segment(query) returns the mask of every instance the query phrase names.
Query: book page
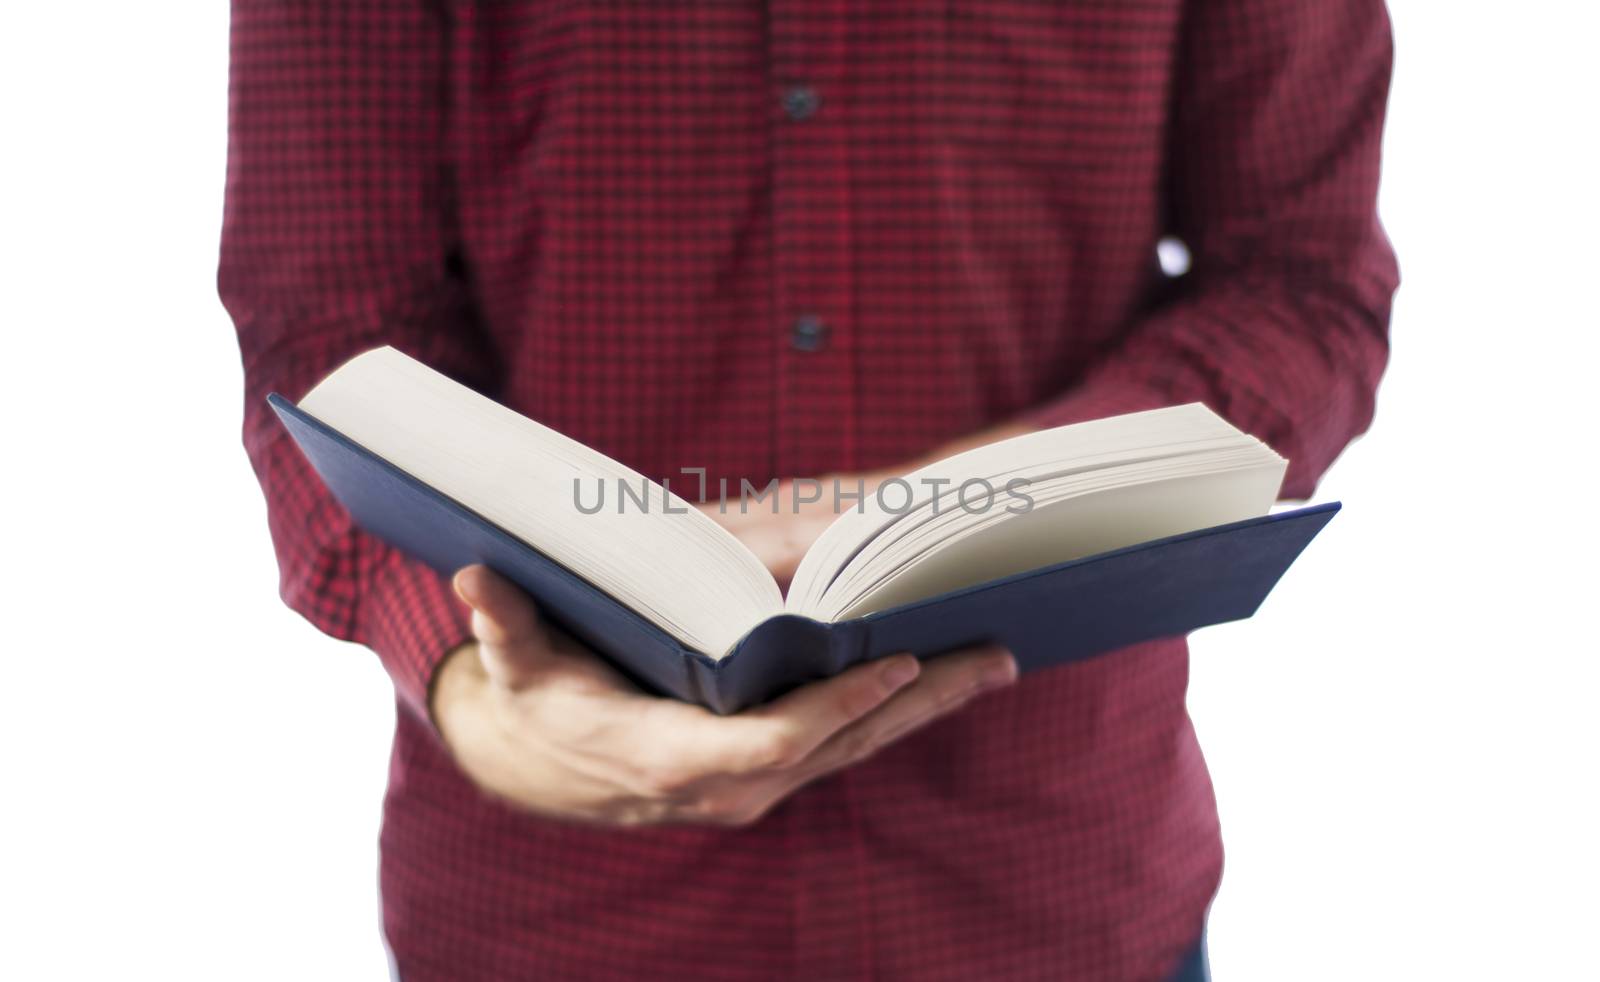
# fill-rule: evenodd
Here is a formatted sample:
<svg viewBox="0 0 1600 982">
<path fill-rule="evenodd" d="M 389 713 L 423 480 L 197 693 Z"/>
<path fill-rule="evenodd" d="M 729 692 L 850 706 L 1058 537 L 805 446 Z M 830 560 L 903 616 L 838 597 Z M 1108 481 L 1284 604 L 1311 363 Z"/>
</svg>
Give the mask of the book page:
<svg viewBox="0 0 1600 982">
<path fill-rule="evenodd" d="M 956 523 L 956 531 L 933 541 L 890 569 L 867 571 L 854 591 L 830 596 L 822 612 L 830 619 L 848 619 L 999 578 L 1164 537 L 1266 514 L 1282 479 L 1281 467 L 1257 466 L 1217 473 L 1171 477 L 1147 483 L 1111 486 L 1045 501 L 1022 515 L 1002 512 L 979 525 Z"/>
<path fill-rule="evenodd" d="M 1067 487 L 1122 486 L 1175 472 L 1150 471 L 1148 466 L 1185 460 L 1182 473 L 1202 473 L 1249 459 L 1281 467 L 1283 460 L 1254 438 L 1242 433 L 1202 405 L 1195 403 L 1082 423 L 1029 434 L 966 451 L 906 475 L 892 492 L 883 488 L 858 511 L 847 512 L 829 527 L 806 554 L 791 584 L 786 607 L 792 612 L 829 620 L 849 606 L 838 598 L 857 595 L 861 577 L 884 577 L 896 568 L 891 552 L 903 538 L 926 534 L 953 535 L 965 528 L 981 526 L 990 512 L 1007 510 L 1016 500 L 1003 494 L 980 516 L 959 508 L 955 490 L 976 479 L 999 491 L 1015 478 L 1028 495 L 1051 495 Z M 944 517 L 933 516 L 942 494 Z"/>
<path fill-rule="evenodd" d="M 719 658 L 765 618 L 782 611 L 782 593 L 759 559 L 710 517 L 656 483 L 604 455 L 459 384 L 389 347 L 362 354 L 336 371 L 301 401 L 301 408 L 359 444 L 530 545 L 653 622 L 691 648 Z"/>
</svg>

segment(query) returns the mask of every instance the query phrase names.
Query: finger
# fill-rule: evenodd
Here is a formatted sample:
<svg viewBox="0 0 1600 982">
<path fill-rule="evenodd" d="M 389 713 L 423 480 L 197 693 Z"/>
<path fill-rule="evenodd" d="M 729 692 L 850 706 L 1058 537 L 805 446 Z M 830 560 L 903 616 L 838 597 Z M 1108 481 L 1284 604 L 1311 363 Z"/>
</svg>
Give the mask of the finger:
<svg viewBox="0 0 1600 982">
<path fill-rule="evenodd" d="M 735 782 L 715 794 L 690 803 L 685 809 L 694 821 L 740 826 L 756 819 L 803 786 L 865 758 L 912 731 L 969 703 L 980 694 L 1009 685 L 1016 677 L 1015 661 L 1004 649 L 991 646 L 943 656 L 926 663 L 922 676 L 877 710 L 833 735 L 800 765 Z"/>
<path fill-rule="evenodd" d="M 942 656 L 927 662 L 919 679 L 874 713 L 835 734 L 796 770 L 801 783 L 864 759 L 911 732 L 963 706 L 981 694 L 1009 686 L 1017 677 L 1016 659 L 1002 647 L 989 645 Z"/>
<path fill-rule="evenodd" d="M 809 549 L 837 516 L 831 513 L 791 515 L 782 524 L 765 526 L 755 530 L 741 533 L 741 538 L 761 560 L 782 588 L 786 590 Z"/>
<path fill-rule="evenodd" d="M 791 548 L 779 554 L 768 557 L 764 561 L 781 591 L 787 592 L 803 558 L 803 552 Z"/>
<path fill-rule="evenodd" d="M 515 691 L 528 685 L 553 652 L 550 641 L 539 620 L 535 605 L 518 587 L 479 564 L 460 570 L 454 578 L 454 586 L 459 596 L 472 607 L 472 630 L 479 643 L 479 656 L 486 672 L 495 683 Z"/>
<path fill-rule="evenodd" d="M 797 517 L 787 515 L 748 523 L 733 529 L 736 535 L 780 583 L 791 576 L 805 550 L 796 527 L 801 520 Z"/>
<path fill-rule="evenodd" d="M 454 579 L 454 586 L 459 596 L 473 608 L 473 628 L 475 636 L 485 644 L 506 645 L 541 635 L 537 611 L 531 599 L 519 588 L 483 565 L 473 565 L 458 571 Z"/>
<path fill-rule="evenodd" d="M 804 761 L 835 733 L 876 710 L 920 676 L 920 663 L 911 655 L 897 655 L 853 667 L 835 677 L 805 685 L 768 704 L 728 717 L 707 716 L 695 741 L 704 753 L 702 765 L 708 771 L 740 773 L 793 767 Z"/>
</svg>

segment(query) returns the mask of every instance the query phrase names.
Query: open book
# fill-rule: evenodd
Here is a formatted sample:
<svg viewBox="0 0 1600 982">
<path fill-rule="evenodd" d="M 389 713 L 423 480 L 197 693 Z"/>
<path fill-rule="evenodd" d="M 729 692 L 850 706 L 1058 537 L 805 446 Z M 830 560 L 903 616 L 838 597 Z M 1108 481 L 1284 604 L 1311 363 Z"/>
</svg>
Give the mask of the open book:
<svg viewBox="0 0 1600 982">
<path fill-rule="evenodd" d="M 445 572 L 484 561 L 531 592 L 546 615 L 592 645 L 646 685 L 727 712 L 865 659 L 908 649 L 924 655 L 988 639 L 1008 643 L 1026 669 L 1250 614 L 1337 505 L 1267 516 L 1287 467 L 1285 459 L 1196 403 L 1031 433 L 961 453 L 873 489 L 810 484 L 804 494 L 844 510 L 807 552 L 786 595 L 755 555 L 717 522 L 671 489 L 702 490 L 693 472 L 659 485 L 606 456 L 454 382 L 392 348 L 379 348 L 352 359 L 294 405 L 275 395 L 271 403 L 330 488 L 362 526 Z M 776 487 L 743 484 L 719 503 L 724 509 L 791 509 Z"/>
</svg>

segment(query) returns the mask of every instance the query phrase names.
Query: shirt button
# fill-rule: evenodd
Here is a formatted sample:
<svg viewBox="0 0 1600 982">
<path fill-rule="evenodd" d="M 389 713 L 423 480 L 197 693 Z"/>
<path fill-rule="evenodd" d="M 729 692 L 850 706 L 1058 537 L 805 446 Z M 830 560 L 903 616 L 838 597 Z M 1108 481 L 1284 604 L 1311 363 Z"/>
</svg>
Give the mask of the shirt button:
<svg viewBox="0 0 1600 982">
<path fill-rule="evenodd" d="M 792 326 L 790 339 L 793 347 L 801 351 L 817 351 L 822 347 L 827 333 L 826 326 L 820 318 L 814 315 L 802 315 L 795 320 Z"/>
<path fill-rule="evenodd" d="M 783 93 L 782 102 L 785 111 L 793 120 L 804 120 L 815 114 L 820 106 L 820 97 L 813 88 L 806 86 L 795 86 L 789 88 Z"/>
</svg>

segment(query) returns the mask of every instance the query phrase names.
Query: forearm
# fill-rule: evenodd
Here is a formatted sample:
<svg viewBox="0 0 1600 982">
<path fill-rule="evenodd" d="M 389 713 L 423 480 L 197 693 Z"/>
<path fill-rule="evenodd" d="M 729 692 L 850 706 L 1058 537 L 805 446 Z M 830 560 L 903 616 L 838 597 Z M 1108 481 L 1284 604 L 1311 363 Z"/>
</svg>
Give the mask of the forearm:
<svg viewBox="0 0 1600 982">
<path fill-rule="evenodd" d="M 1365 303 L 1339 298 L 1333 284 L 1299 282 L 1291 275 L 1243 272 L 1218 276 L 1218 282 L 1148 317 L 1122 345 L 1093 367 L 1079 386 L 1029 413 L 1024 419 L 1037 426 L 1056 425 L 1118 413 L 1200 401 L 1240 428 L 1265 441 L 1292 462 L 1282 491 L 1286 497 L 1306 497 L 1338 453 L 1371 422 L 1377 386 L 1387 359 L 1388 292 L 1391 284 L 1375 288 Z"/>
<path fill-rule="evenodd" d="M 1393 253 L 1375 214 L 1381 140 L 1391 63 L 1390 30 L 1381 0 L 1332 0 L 1314 5 L 1285 0 L 1194 0 L 1186 17 L 1183 63 L 1175 98 L 1170 186 L 1172 231 L 1186 242 L 1194 260 L 1174 300 L 1133 322 L 1072 389 L 1027 415 L 1036 425 L 1051 425 L 1139 409 L 1198 401 L 1267 442 L 1291 461 L 1284 494 L 1305 497 L 1336 454 L 1370 422 L 1377 385 L 1387 359 L 1390 302 L 1399 279 Z"/>
<path fill-rule="evenodd" d="M 371 347 L 388 343 L 469 384 L 490 388 L 495 360 L 474 322 L 451 238 L 444 159 L 443 60 L 438 7 L 418 0 L 336 9 L 320 4 L 240 3 L 233 7 L 228 181 L 218 285 L 237 330 L 245 381 L 243 441 L 264 491 L 285 602 L 330 635 L 368 645 L 379 653 L 407 704 L 422 713 L 433 668 L 469 634 L 466 615 L 443 578 L 358 530 L 293 445 L 264 401 L 272 390 L 295 400 L 342 362 Z"/>
</svg>

